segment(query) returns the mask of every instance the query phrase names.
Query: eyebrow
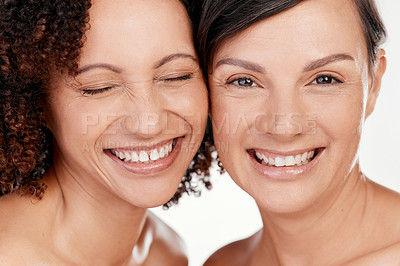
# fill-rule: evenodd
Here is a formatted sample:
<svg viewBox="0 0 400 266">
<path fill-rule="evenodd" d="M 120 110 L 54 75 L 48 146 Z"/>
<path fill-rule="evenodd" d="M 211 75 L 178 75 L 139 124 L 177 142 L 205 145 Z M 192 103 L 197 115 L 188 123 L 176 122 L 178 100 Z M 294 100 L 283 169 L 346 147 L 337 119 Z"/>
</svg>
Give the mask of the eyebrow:
<svg viewBox="0 0 400 266">
<path fill-rule="evenodd" d="M 354 57 L 351 56 L 347 54 L 341 53 L 337 54 L 330 55 L 325 57 L 314 61 L 310 63 L 303 68 L 303 72 L 308 72 L 319 68 L 329 64 L 337 62 L 346 60 L 355 61 Z"/>
<path fill-rule="evenodd" d="M 168 55 L 164 57 L 159 61 L 155 64 L 154 68 L 156 69 L 159 68 L 169 62 L 176 59 L 181 58 L 187 58 L 191 59 L 196 62 L 198 61 L 196 57 L 192 55 L 184 53 L 176 53 L 174 54 Z"/>
<path fill-rule="evenodd" d="M 267 73 L 266 72 L 265 68 L 258 64 L 250 61 L 234 58 L 226 58 L 217 62 L 215 68 L 217 68 L 222 65 L 229 65 L 238 66 L 246 69 L 252 71 L 258 72 L 263 74 Z"/>
<path fill-rule="evenodd" d="M 355 61 L 354 57 L 351 56 L 347 54 L 341 53 L 339 54 L 334 54 L 314 61 L 310 63 L 305 67 L 304 66 L 303 72 L 306 72 L 311 71 L 329 64 L 340 61 L 348 60 Z M 229 65 L 238 66 L 246 69 L 264 74 L 266 73 L 266 72 L 265 68 L 256 63 L 245 60 L 234 58 L 226 58 L 217 62 L 215 69 L 216 68 L 224 64 Z"/>
<path fill-rule="evenodd" d="M 92 64 L 85 66 L 78 70 L 77 74 L 79 75 L 85 72 L 87 72 L 94 69 L 99 68 L 103 69 L 107 69 L 113 72 L 120 74 L 122 71 L 123 70 L 113 65 L 104 63 L 95 63 L 97 64 Z"/>
<path fill-rule="evenodd" d="M 87 65 L 78 70 L 77 75 L 79 75 L 85 72 L 98 68 L 102 69 L 106 69 L 119 74 L 123 72 L 122 69 L 110 64 L 104 63 L 97 63 L 93 64 Z M 175 53 L 177 54 L 172 54 L 164 57 L 156 64 L 154 68 L 158 68 L 167 63 L 173 60 L 180 58 L 189 58 L 196 62 L 197 62 L 197 58 L 192 55 L 183 53 Z"/>
</svg>

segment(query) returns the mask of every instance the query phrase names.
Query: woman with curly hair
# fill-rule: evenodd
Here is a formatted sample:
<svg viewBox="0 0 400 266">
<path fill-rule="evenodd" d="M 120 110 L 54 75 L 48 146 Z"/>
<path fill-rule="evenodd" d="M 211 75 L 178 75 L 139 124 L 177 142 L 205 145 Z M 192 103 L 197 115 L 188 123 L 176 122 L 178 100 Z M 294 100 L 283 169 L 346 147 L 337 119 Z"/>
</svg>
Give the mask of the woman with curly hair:
<svg viewBox="0 0 400 266">
<path fill-rule="evenodd" d="M 188 15 L 192 9 L 187 2 L 175 0 L 155 1 L 99 0 L 61 1 L 32 1 L 2 0 L 0 14 L 0 175 L 0 209 L 2 216 L 0 223 L 0 264 L 104 265 L 186 265 L 187 261 L 180 239 L 173 231 L 154 216 L 147 213 L 147 208 L 162 205 L 169 207 L 185 192 L 199 192 L 190 183 L 193 174 L 205 175 L 202 180 L 206 187 L 210 185 L 207 179 L 210 157 L 209 148 L 204 145 L 199 149 L 206 127 L 208 99 L 207 92 L 193 43 L 193 26 Z"/>
</svg>

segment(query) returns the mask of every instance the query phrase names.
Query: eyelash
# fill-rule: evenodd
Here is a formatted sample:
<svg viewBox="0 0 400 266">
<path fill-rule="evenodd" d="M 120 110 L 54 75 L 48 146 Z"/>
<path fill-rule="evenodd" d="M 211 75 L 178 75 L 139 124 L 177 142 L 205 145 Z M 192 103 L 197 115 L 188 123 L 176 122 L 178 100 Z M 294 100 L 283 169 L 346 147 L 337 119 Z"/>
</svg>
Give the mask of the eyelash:
<svg viewBox="0 0 400 266">
<path fill-rule="evenodd" d="M 98 89 L 86 89 L 82 90 L 84 96 L 85 95 L 93 95 L 102 93 L 110 90 L 114 88 L 113 86 L 110 86 L 106 87 Z M 168 82 L 183 81 L 188 80 L 192 78 L 192 74 L 190 74 L 186 75 L 172 78 L 168 78 L 162 79 L 164 81 Z"/>
<path fill-rule="evenodd" d="M 320 75 L 315 78 L 310 84 L 315 85 L 328 86 L 333 85 L 336 83 L 340 84 L 344 82 L 332 75 L 325 74 L 327 75 Z M 237 78 L 233 80 L 226 83 L 228 85 L 234 85 L 238 87 L 244 88 L 248 88 L 258 86 L 256 82 L 250 78 L 246 77 L 240 77 L 242 78 Z M 328 83 L 322 83 L 324 82 L 318 83 L 317 84 L 318 81 L 317 80 L 322 78 L 324 79 L 328 79 Z M 241 81 L 245 81 L 249 83 L 251 83 L 251 85 L 240 85 L 239 82 Z"/>
<path fill-rule="evenodd" d="M 323 74 L 316 77 L 310 84 L 315 85 L 328 86 L 336 84 L 340 84 L 344 82 L 337 78 L 332 75 L 327 74 Z M 318 82 L 317 80 L 323 78 L 328 79 L 332 82 L 328 83 L 316 83 Z"/>
<path fill-rule="evenodd" d="M 94 90 L 86 89 L 82 90 L 84 96 L 85 95 L 93 95 L 105 92 L 110 90 L 114 87 L 111 86 L 107 86 L 109 87 L 106 87 L 98 89 L 92 89 Z"/>
<path fill-rule="evenodd" d="M 180 77 L 167 78 L 163 78 L 160 80 L 168 82 L 183 81 L 187 80 L 192 79 L 192 74 L 186 74 L 188 75 L 178 76 Z"/>
<path fill-rule="evenodd" d="M 227 85 L 233 85 L 237 87 L 244 88 L 249 88 L 254 87 L 259 85 L 252 79 L 248 77 L 238 77 L 240 78 L 236 78 L 230 81 L 226 82 Z M 241 81 L 245 81 L 251 83 L 251 85 L 240 85 L 239 82 Z M 236 83 L 238 84 L 235 84 Z"/>
</svg>

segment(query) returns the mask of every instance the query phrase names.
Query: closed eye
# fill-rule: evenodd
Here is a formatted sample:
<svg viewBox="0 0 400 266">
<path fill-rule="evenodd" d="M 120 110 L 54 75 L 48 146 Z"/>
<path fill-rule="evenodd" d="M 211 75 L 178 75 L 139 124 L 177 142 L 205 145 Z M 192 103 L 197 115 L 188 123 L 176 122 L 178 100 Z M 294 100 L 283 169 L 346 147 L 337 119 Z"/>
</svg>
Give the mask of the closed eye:
<svg viewBox="0 0 400 266">
<path fill-rule="evenodd" d="M 189 74 L 185 75 L 176 77 L 164 78 L 161 80 L 168 82 L 183 81 L 188 80 L 192 78 L 192 74 Z"/>
<path fill-rule="evenodd" d="M 107 86 L 109 87 L 106 87 L 98 89 L 86 89 L 82 90 L 84 96 L 85 95 L 93 95 L 102 93 L 110 90 L 114 88 L 111 86 Z"/>
</svg>

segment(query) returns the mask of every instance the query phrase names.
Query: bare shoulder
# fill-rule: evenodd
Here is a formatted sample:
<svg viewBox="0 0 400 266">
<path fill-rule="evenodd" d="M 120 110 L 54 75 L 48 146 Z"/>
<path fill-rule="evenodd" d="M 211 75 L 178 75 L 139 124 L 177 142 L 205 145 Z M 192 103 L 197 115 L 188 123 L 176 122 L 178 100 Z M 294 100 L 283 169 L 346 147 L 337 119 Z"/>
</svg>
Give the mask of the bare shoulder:
<svg viewBox="0 0 400 266">
<path fill-rule="evenodd" d="M 0 245 L 0 265 L 54 265 L 56 262 L 55 258 L 50 255 L 49 253 L 44 251 L 45 249 L 41 248 L 36 241 L 34 241 L 28 238 L 16 235 L 12 236 L 3 234 L 0 237 L 1 243 L 6 243 L 6 245 Z"/>
<path fill-rule="evenodd" d="M 0 248 L 0 265 L 25 265 L 29 264 L 36 265 L 52 265 L 56 264 L 56 258 L 50 251 L 45 240 L 47 235 L 43 229 L 46 219 L 49 215 L 48 208 L 50 201 L 47 202 L 47 195 L 42 200 L 38 201 L 33 200 L 30 196 L 13 193 L 0 197 L 0 210 L 4 218 L 0 219 Z"/>
<path fill-rule="evenodd" d="M 258 242 L 259 238 L 261 234 L 261 230 L 251 236 L 247 238 L 233 242 L 223 247 L 218 250 L 208 258 L 204 265 L 207 266 L 241 266 L 247 265 L 251 257 Z"/>
<path fill-rule="evenodd" d="M 374 197 L 370 199 L 375 203 L 376 212 L 370 213 L 374 217 L 378 217 L 378 225 L 383 229 L 380 231 L 381 236 L 389 240 L 389 244 L 400 242 L 400 194 L 394 191 L 382 186 L 378 184 L 373 183 L 374 193 Z"/>
<path fill-rule="evenodd" d="M 400 203 L 400 193 L 397 192 L 381 185 L 373 182 L 373 185 L 378 193 L 383 194 L 385 195 L 388 200 L 394 201 L 398 203 L 399 201 Z"/>
<path fill-rule="evenodd" d="M 359 266 L 357 265 L 400 265 L 400 194 L 383 186 L 370 181 L 370 196 L 369 201 L 373 208 L 365 218 L 371 220 L 370 229 L 369 242 L 370 244 L 367 252 L 356 258 L 354 258 L 345 265 Z"/>
<path fill-rule="evenodd" d="M 397 243 L 395 243 L 389 246 L 376 251 L 367 255 L 354 259 L 345 265 L 352 266 L 376 265 L 396 266 L 400 265 L 400 241 Z"/>
<path fill-rule="evenodd" d="M 23 233 L 24 231 L 19 224 L 23 217 L 21 214 L 21 200 L 18 200 L 18 196 L 14 194 L 11 194 L 0 197 L 0 211 L 2 212 L 4 219 L 0 219 L 0 243 L 7 243 L 0 245 L 0 265 L 13 265 L 29 261 L 28 259 L 32 259 L 35 255 L 34 248 L 35 250 L 35 243 L 32 243 L 31 239 Z"/>
<path fill-rule="evenodd" d="M 148 258 L 146 261 L 146 265 L 157 265 L 164 266 L 172 265 L 176 266 L 183 265 L 188 265 L 188 261 L 186 253 L 186 248 L 182 240 L 176 232 L 155 215 L 150 212 L 149 211 L 146 226 L 148 231 L 152 232 L 151 236 L 152 238 L 152 243 L 149 252 Z"/>
<path fill-rule="evenodd" d="M 2 232 L 0 235 L 0 239 L 1 243 L 7 243 L 7 245 L 0 245 L 0 265 L 14 265 L 22 262 L 26 262 L 27 252 L 20 252 L 28 247 L 28 254 L 31 249 L 29 247 L 29 243 L 24 239 L 17 237 L 12 237 L 0 228 Z"/>
</svg>

